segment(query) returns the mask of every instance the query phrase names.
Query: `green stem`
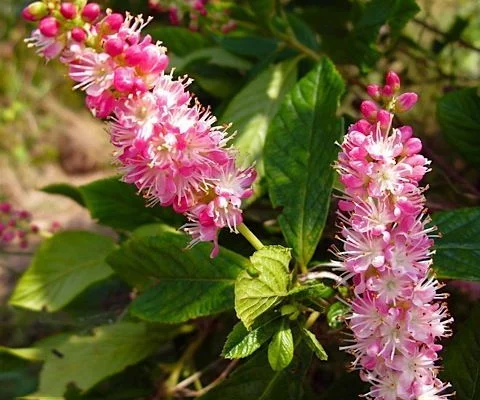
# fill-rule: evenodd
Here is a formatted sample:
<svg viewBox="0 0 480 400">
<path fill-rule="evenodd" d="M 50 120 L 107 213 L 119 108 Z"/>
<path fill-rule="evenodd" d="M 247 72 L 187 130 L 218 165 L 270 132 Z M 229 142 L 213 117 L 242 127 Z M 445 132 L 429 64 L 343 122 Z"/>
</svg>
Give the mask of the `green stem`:
<svg viewBox="0 0 480 400">
<path fill-rule="evenodd" d="M 237 227 L 238 230 L 248 241 L 256 250 L 259 250 L 264 247 L 263 243 L 259 240 L 247 226 L 243 223 Z"/>
<path fill-rule="evenodd" d="M 305 328 L 308 329 L 312 327 L 321 314 L 318 312 L 312 312 L 308 318 L 305 324 Z"/>
</svg>

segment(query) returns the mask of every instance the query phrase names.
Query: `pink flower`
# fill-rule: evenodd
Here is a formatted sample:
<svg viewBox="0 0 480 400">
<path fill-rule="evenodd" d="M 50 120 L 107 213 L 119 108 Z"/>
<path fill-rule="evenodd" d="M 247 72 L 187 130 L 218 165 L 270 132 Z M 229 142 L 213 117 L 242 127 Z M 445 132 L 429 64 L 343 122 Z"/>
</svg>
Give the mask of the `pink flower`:
<svg viewBox="0 0 480 400">
<path fill-rule="evenodd" d="M 422 148 L 421 140 L 414 137 L 411 127 L 391 128 L 392 111 L 405 111 L 413 106 L 417 99 L 417 94 L 407 93 L 395 97 L 400 87 L 400 80 L 396 74 L 390 73 L 386 76 L 387 86 L 370 85 L 368 92 L 373 99 L 384 102 L 385 109 L 370 101 L 363 101 L 361 108 L 362 114 L 368 121 L 362 120 L 351 126 L 343 142 L 336 167 L 346 195 L 339 204 L 340 238 L 344 248 L 336 252 L 340 261 L 334 264 L 345 280 L 352 279 L 355 296 L 352 302 L 352 311 L 348 324 L 353 333 L 353 343 L 342 348 L 354 355 L 353 367 L 361 370 L 361 378 L 372 385 L 366 396 L 380 400 L 446 399 L 452 395 L 444 393 L 449 386 L 437 379 L 437 353 L 441 348 L 435 341 L 450 334 L 449 325 L 452 321 L 444 304 L 438 302 L 447 296 L 436 292 L 442 287 L 430 271 L 433 240 L 429 236 L 435 228 L 426 227 L 430 220 L 426 217 L 424 191 L 418 184 L 428 170 L 429 161 L 419 154 Z"/>
</svg>

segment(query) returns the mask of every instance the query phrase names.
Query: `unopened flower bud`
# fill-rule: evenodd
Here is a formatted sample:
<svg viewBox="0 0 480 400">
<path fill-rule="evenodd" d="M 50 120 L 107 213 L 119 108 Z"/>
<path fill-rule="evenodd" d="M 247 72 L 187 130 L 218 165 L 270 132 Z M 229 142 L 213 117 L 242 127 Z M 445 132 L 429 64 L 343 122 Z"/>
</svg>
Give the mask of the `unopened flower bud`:
<svg viewBox="0 0 480 400">
<path fill-rule="evenodd" d="M 120 38 L 114 38 L 116 37 L 109 39 L 105 42 L 104 47 L 106 53 L 113 57 L 114 57 L 122 53 L 125 45 L 124 41 Z"/>
<path fill-rule="evenodd" d="M 71 38 L 77 42 L 82 43 L 86 40 L 87 36 L 87 34 L 83 29 L 78 27 L 74 27 L 71 31 Z"/>
<path fill-rule="evenodd" d="M 124 21 L 124 17 L 121 14 L 117 13 L 112 13 L 105 18 L 102 24 L 106 32 L 106 33 L 110 34 L 118 32 Z"/>
<path fill-rule="evenodd" d="M 31 21 L 37 21 L 48 15 L 48 8 L 45 3 L 44 3 L 40 1 L 35 1 L 37 2 L 32 3 L 23 9 L 22 13 L 22 17 L 26 20 Z"/>
<path fill-rule="evenodd" d="M 379 85 L 373 84 L 371 84 L 367 86 L 367 92 L 369 96 L 373 99 L 377 101 L 380 99 L 381 93 L 381 89 Z"/>
<path fill-rule="evenodd" d="M 378 123 L 379 121 L 381 129 L 387 129 L 390 125 L 392 118 L 392 114 L 387 111 L 382 109 L 377 112 L 377 117 L 376 115 L 377 121 Z"/>
<path fill-rule="evenodd" d="M 360 106 L 360 110 L 363 116 L 368 120 L 373 121 L 375 120 L 377 115 L 378 107 L 374 102 L 370 101 L 363 101 Z"/>
<path fill-rule="evenodd" d="M 381 93 L 382 97 L 385 99 L 391 99 L 394 93 L 394 92 L 391 86 L 390 85 L 386 85 L 382 88 Z"/>
<path fill-rule="evenodd" d="M 39 25 L 39 29 L 42 34 L 47 37 L 54 37 L 58 35 L 60 29 L 60 25 L 58 21 L 53 17 L 49 16 L 50 17 L 46 17 L 41 20 Z"/>
<path fill-rule="evenodd" d="M 124 67 L 120 67 L 115 70 L 113 84 L 116 90 L 120 92 L 130 92 L 134 86 L 136 77 L 133 68 Z"/>
<path fill-rule="evenodd" d="M 400 79 L 398 75 L 394 72 L 393 71 L 389 71 L 386 75 L 385 81 L 388 86 L 390 86 L 393 91 L 393 92 L 397 92 L 400 88 Z"/>
<path fill-rule="evenodd" d="M 408 93 L 404 93 L 397 98 L 395 104 L 395 111 L 399 113 L 408 111 L 409 110 L 415 105 L 418 99 L 418 95 L 416 93 L 410 92 L 406 92 Z"/>
<path fill-rule="evenodd" d="M 87 4 L 86 4 L 81 13 L 81 16 L 84 21 L 91 23 L 95 21 L 99 16 L 101 11 L 100 6 L 96 3 L 89 3 Z"/>
<path fill-rule="evenodd" d="M 60 8 L 60 12 L 64 18 L 69 19 L 73 19 L 76 17 L 77 13 L 77 9 L 75 5 L 72 3 L 66 2 L 61 4 Z"/>
</svg>

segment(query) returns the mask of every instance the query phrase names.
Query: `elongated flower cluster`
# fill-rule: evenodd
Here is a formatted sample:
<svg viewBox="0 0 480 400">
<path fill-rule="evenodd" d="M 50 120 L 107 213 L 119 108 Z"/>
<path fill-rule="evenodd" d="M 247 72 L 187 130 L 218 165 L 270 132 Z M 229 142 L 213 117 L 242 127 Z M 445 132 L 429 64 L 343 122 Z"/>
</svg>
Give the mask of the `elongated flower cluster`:
<svg viewBox="0 0 480 400">
<path fill-rule="evenodd" d="M 188 17 L 188 28 L 194 31 L 199 30 L 201 22 L 206 24 L 214 31 L 218 31 L 223 33 L 227 33 L 235 29 L 236 25 L 235 21 L 230 18 L 229 13 L 229 2 L 224 0 L 149 0 L 149 5 L 152 10 L 162 13 L 168 13 L 171 25 L 179 25 Z"/>
<path fill-rule="evenodd" d="M 16 208 L 10 202 L 0 202 L 0 245 L 17 245 L 21 248 L 27 248 L 32 235 L 35 235 L 41 233 L 39 227 L 32 223 L 32 215 L 28 211 Z M 44 233 L 52 233 L 58 230 L 60 226 L 58 222 L 53 222 L 47 231 L 41 231 Z"/>
<path fill-rule="evenodd" d="M 425 207 L 424 188 L 420 187 L 420 181 L 428 170 L 429 161 L 420 154 L 422 142 L 412 135 L 412 128 L 408 126 L 392 128 L 394 113 L 407 111 L 417 102 L 416 93 L 399 94 L 400 78 L 392 71 L 386 75 L 386 85 L 382 87 L 375 85 L 368 86 L 368 94 L 383 106 L 371 101 L 364 101 L 361 105 L 363 119 L 350 126 L 343 142 L 336 166 L 345 189 L 345 196 L 339 203 L 340 238 L 344 249 L 336 251 L 340 260 L 337 265 L 345 280 L 352 279 L 354 291 L 349 327 L 353 332 L 352 344 L 343 348 L 354 355 L 353 368 L 361 370 L 361 377 L 372 385 L 367 397 L 380 400 L 441 400 L 452 396 L 443 392 L 451 385 L 442 383 L 437 377 L 438 351 L 443 347 L 436 340 L 451 334 L 448 326 L 451 321 L 445 304 L 437 301 L 447 296 L 436 292 L 441 286 L 430 269 L 433 242 Z"/>
<path fill-rule="evenodd" d="M 218 253 L 217 235 L 220 229 L 226 227 L 235 232 L 238 224 L 242 223 L 241 201 L 252 194 L 251 186 L 256 176 L 254 168 L 239 169 L 236 164 L 234 150 L 227 146 L 228 139 L 225 127 L 215 126 L 216 118 L 196 101 L 187 89 L 191 81 L 188 77 L 175 78 L 164 71 L 169 66 L 165 47 L 141 32 L 150 20 L 111 12 L 102 13 L 98 4 L 81 1 L 72 2 L 50 1 L 32 3 L 22 12 L 26 19 L 40 22 L 26 43 L 37 48 L 37 53 L 48 59 L 57 58 L 68 66 L 70 78 L 76 83 L 75 88 L 85 91 L 87 106 L 97 118 L 108 118 L 111 141 L 116 148 L 116 155 L 124 181 L 135 185 L 151 205 L 171 206 L 175 211 L 186 215 L 189 221 L 183 228 L 192 236 L 192 245 L 201 241 L 214 241 L 213 257 Z"/>
</svg>

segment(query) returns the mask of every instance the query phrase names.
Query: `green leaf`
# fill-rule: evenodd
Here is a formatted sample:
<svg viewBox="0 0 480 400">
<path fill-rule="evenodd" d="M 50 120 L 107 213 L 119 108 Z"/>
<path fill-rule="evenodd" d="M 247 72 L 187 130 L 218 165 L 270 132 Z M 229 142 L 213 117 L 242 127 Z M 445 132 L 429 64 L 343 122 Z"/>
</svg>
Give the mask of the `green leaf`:
<svg viewBox="0 0 480 400">
<path fill-rule="evenodd" d="M 329 358 L 326 352 L 323 347 L 314 334 L 307 329 L 303 328 L 301 331 L 303 335 L 305 341 L 308 346 L 320 360 L 325 361 Z"/>
<path fill-rule="evenodd" d="M 82 206 L 85 206 L 85 202 L 83 198 L 82 194 L 78 188 L 72 185 L 65 183 L 60 183 L 56 184 L 52 184 L 41 188 L 41 191 L 51 194 L 61 195 L 69 198 L 77 203 Z"/>
<path fill-rule="evenodd" d="M 432 217 L 433 222 L 437 227 L 442 236 L 435 240 L 434 268 L 439 278 L 445 278 L 471 280 L 480 281 L 480 266 L 478 261 L 480 257 L 480 207 L 434 213 Z"/>
<path fill-rule="evenodd" d="M 480 331 L 479 327 L 480 313 L 480 305 L 477 305 L 470 314 L 470 318 L 467 322 L 454 337 L 452 342 L 447 348 L 444 357 L 444 362 L 445 374 L 447 378 L 453 385 L 456 395 L 457 400 L 480 400 Z"/>
<path fill-rule="evenodd" d="M 311 298 L 321 298 L 326 299 L 332 297 L 335 292 L 333 288 L 322 283 L 314 283 L 312 284 L 307 284 L 300 286 L 296 287 L 289 292 L 289 296 L 293 296 L 298 299 Z"/>
<path fill-rule="evenodd" d="M 350 308 L 345 304 L 341 302 L 334 302 L 329 308 L 327 314 L 327 318 L 328 324 L 331 328 L 335 329 L 340 328 L 344 324 L 346 316 L 350 312 Z"/>
<path fill-rule="evenodd" d="M 229 35 L 217 38 L 220 45 L 230 52 L 241 56 L 252 57 L 262 59 L 267 55 L 273 53 L 277 48 L 278 42 L 274 39 L 258 36 L 232 36 Z"/>
<path fill-rule="evenodd" d="M 67 304 L 89 286 L 95 282 L 105 279 L 113 273 L 105 260 L 106 256 L 114 249 L 115 245 L 112 239 L 108 237 L 89 232 L 64 231 L 43 242 L 38 249 L 29 268 L 20 279 L 10 299 L 10 304 L 38 311 L 44 309 L 50 312 L 57 311 Z"/>
<path fill-rule="evenodd" d="M 116 229 L 131 230 L 141 225 L 158 221 L 168 222 L 174 224 L 179 224 L 181 220 L 171 210 L 159 206 L 151 208 L 146 206 L 145 201 L 137 192 L 134 186 L 119 181 L 118 177 L 101 179 L 80 187 L 81 192 L 85 201 L 87 207 L 90 211 L 93 218 L 97 219 L 99 223 L 109 226 Z"/>
<path fill-rule="evenodd" d="M 244 271 L 239 274 L 235 284 L 235 308 L 238 317 L 249 331 L 256 318 L 276 305 L 287 295 L 291 281 L 288 268 L 291 257 L 290 250 L 279 246 L 266 246 L 255 252 L 250 258 L 252 266 L 249 271 Z M 250 275 L 254 272 L 254 276 Z"/>
<path fill-rule="evenodd" d="M 294 85 L 296 81 L 298 59 L 292 59 L 269 67 L 250 82 L 232 99 L 222 117 L 224 123 L 233 122 L 232 130 L 237 132 L 234 141 L 234 145 L 240 152 L 242 161 L 247 164 L 256 161 L 259 175 L 258 182 L 263 173 L 263 165 L 262 160 L 264 143 L 268 128 L 278 110 L 285 95 Z"/>
<path fill-rule="evenodd" d="M 82 391 L 86 391 L 107 377 L 120 372 L 128 366 L 137 363 L 155 351 L 161 343 L 165 342 L 175 336 L 178 332 L 176 328 L 168 329 L 164 327 L 162 331 L 149 332 L 146 324 L 123 322 L 108 326 L 103 326 L 96 328 L 91 336 L 79 336 L 73 335 L 57 347 L 57 352 L 48 357 L 41 372 L 39 389 L 35 396 L 62 396 L 66 390 L 67 384 L 72 383 Z"/>
<path fill-rule="evenodd" d="M 338 149 L 335 143 L 340 137 L 342 130 L 342 120 L 336 117 L 337 106 L 344 88 L 343 81 L 333 65 L 327 58 L 323 58 L 319 65 L 301 80 L 286 97 L 279 112 L 270 126 L 265 145 L 265 167 L 270 196 L 274 207 L 283 207 L 282 213 L 279 217 L 279 223 L 289 246 L 293 247 L 294 256 L 302 265 L 307 265 L 313 255 L 322 233 L 327 217 L 334 178 L 334 172 L 331 165 L 336 157 Z"/>
<path fill-rule="evenodd" d="M 203 60 L 206 64 L 213 65 L 240 70 L 247 70 L 251 67 L 251 63 L 245 59 L 231 53 L 220 47 L 210 47 L 196 50 L 183 57 L 177 57 L 175 60 L 175 66 L 177 71 L 184 71 L 191 63 Z"/>
<path fill-rule="evenodd" d="M 474 166 L 480 166 L 480 95 L 479 88 L 469 88 L 452 92 L 447 94 L 440 99 L 437 106 L 437 118 L 444 134 L 447 140 L 468 162 Z"/>
<path fill-rule="evenodd" d="M 173 52 L 175 55 L 183 57 L 199 49 L 210 46 L 211 43 L 206 36 L 183 27 L 162 26 L 156 25 L 152 25 L 152 27 L 148 27 L 147 31 L 155 40 L 159 40 L 168 45 L 169 52 Z"/>
<path fill-rule="evenodd" d="M 311 361 L 311 351 L 305 346 L 301 344 L 296 348 L 296 354 L 291 364 L 287 368 L 280 371 L 273 371 L 269 366 L 266 351 L 259 351 L 250 359 L 233 372 L 229 378 L 200 398 L 200 400 L 278 400 L 302 400 L 304 396 L 303 386 L 306 373 Z"/>
<path fill-rule="evenodd" d="M 268 347 L 268 360 L 271 367 L 274 371 L 280 371 L 286 368 L 292 361 L 294 353 L 294 345 L 292 332 L 288 322 L 284 318 L 278 330 L 274 335 Z"/>
<path fill-rule="evenodd" d="M 277 318 L 271 318 L 255 327 L 249 332 L 241 322 L 237 323 L 229 335 L 222 351 L 222 356 L 229 359 L 243 358 L 252 354 L 261 347 L 264 343 L 268 341 L 279 328 L 280 320 Z"/>
<path fill-rule="evenodd" d="M 261 21 L 267 24 L 269 23 L 271 18 L 275 15 L 275 0 L 248 0 L 249 5 L 255 14 L 259 19 Z"/>
<path fill-rule="evenodd" d="M 222 312 L 234 307 L 234 283 L 238 273 L 248 266 L 248 260 L 237 254 L 222 248 L 219 255 L 212 260 L 209 256 L 211 245 L 204 243 L 195 246 L 191 249 L 185 250 L 187 240 L 186 236 L 166 228 L 149 237 L 145 231 L 143 235 L 134 235 L 132 239 L 124 243 L 121 248 L 108 257 L 108 261 L 114 270 L 126 281 L 140 288 L 152 286 L 138 296 L 131 304 L 130 312 L 139 318 L 150 321 L 169 323 L 179 323 L 190 319 Z"/>
</svg>

